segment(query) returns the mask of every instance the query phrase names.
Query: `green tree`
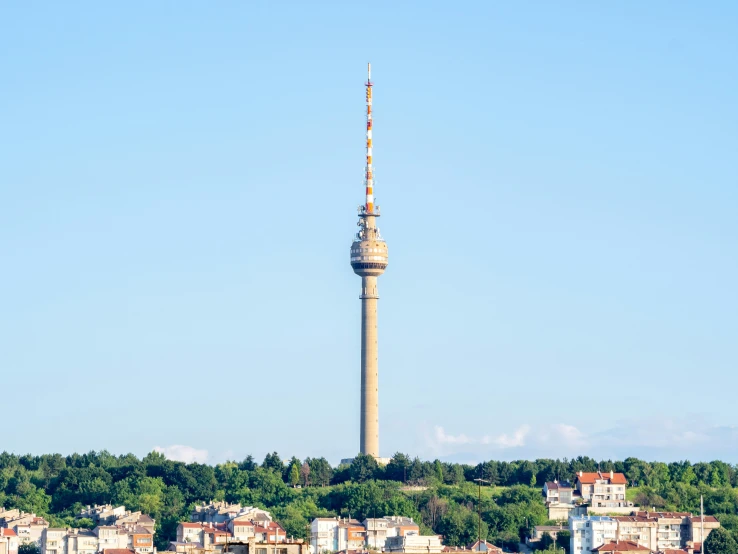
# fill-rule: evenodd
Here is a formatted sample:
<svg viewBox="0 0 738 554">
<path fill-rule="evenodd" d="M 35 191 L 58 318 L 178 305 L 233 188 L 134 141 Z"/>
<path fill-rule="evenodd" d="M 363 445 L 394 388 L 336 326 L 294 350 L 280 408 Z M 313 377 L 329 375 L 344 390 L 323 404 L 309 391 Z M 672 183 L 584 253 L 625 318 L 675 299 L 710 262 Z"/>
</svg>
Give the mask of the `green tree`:
<svg viewBox="0 0 738 554">
<path fill-rule="evenodd" d="M 555 542 L 558 547 L 563 549 L 567 554 L 570 549 L 570 543 L 571 535 L 570 531 L 560 530 L 562 531 L 558 531 L 557 536 Z"/>
<path fill-rule="evenodd" d="M 277 452 L 275 452 L 266 455 L 261 467 L 267 469 L 278 472 L 281 475 L 284 468 L 284 465 L 282 461 Z"/>
<path fill-rule="evenodd" d="M 300 475 L 300 471 L 297 464 L 293 463 L 291 466 L 289 477 L 290 484 L 294 487 L 299 483 Z"/>
<path fill-rule="evenodd" d="M 377 472 L 378 466 L 376 460 L 373 456 L 359 453 L 352 462 L 350 466 L 350 477 L 353 482 L 361 483 L 373 479 Z"/>
<path fill-rule="evenodd" d="M 738 544 L 730 532 L 720 526 L 719 528 L 712 530 L 705 540 L 703 551 L 705 551 L 711 554 L 734 554 L 738 553 Z"/>
<path fill-rule="evenodd" d="M 40 550 L 39 546 L 35 543 L 23 543 L 18 546 L 18 554 L 40 554 Z"/>
<path fill-rule="evenodd" d="M 541 537 L 539 544 L 539 549 L 543 550 L 547 550 L 555 542 L 549 532 L 544 532 Z"/>
</svg>

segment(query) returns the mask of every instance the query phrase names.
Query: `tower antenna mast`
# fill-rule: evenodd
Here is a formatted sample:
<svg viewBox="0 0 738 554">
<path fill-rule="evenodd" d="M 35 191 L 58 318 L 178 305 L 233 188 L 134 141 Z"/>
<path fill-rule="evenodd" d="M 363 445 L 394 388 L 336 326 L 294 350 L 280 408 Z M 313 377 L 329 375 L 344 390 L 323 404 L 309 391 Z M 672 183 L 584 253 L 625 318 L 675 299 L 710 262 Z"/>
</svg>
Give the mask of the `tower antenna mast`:
<svg viewBox="0 0 738 554">
<path fill-rule="evenodd" d="M 371 63 L 368 63 L 368 76 L 366 84 L 366 115 L 367 119 L 366 132 L 366 170 L 365 174 L 366 188 L 366 198 L 365 207 L 367 213 L 373 213 L 374 209 L 373 184 L 372 144 L 372 95 L 371 68 Z"/>
</svg>

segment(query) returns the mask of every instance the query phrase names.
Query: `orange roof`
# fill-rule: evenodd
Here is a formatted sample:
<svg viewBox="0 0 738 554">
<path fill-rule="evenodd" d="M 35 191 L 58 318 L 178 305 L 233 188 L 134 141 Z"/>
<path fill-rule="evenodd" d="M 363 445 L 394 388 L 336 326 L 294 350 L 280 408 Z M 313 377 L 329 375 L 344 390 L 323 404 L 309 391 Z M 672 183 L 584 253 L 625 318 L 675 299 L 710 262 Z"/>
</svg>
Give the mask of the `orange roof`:
<svg viewBox="0 0 738 554">
<path fill-rule="evenodd" d="M 17 536 L 15 531 L 13 529 L 3 528 L 1 529 L 0 530 L 0 535 L 8 537 Z"/>
<path fill-rule="evenodd" d="M 638 551 L 644 551 L 649 552 L 649 549 L 640 545 L 633 541 L 619 541 L 615 542 L 610 542 L 593 549 L 593 551 L 602 552 L 615 552 Z"/>
<path fill-rule="evenodd" d="M 582 472 L 581 474 L 577 473 L 577 480 L 585 484 L 594 484 L 597 479 L 605 479 L 609 480 L 611 484 L 627 484 L 627 480 L 623 473 L 613 473 L 613 477 L 610 479 L 610 472 Z"/>
<path fill-rule="evenodd" d="M 180 525 L 185 528 L 201 528 L 204 526 L 200 523 L 181 522 Z"/>
<path fill-rule="evenodd" d="M 114 548 L 110 549 L 104 549 L 104 554 L 135 554 L 135 552 L 131 550 L 127 549 L 119 549 Z"/>
</svg>

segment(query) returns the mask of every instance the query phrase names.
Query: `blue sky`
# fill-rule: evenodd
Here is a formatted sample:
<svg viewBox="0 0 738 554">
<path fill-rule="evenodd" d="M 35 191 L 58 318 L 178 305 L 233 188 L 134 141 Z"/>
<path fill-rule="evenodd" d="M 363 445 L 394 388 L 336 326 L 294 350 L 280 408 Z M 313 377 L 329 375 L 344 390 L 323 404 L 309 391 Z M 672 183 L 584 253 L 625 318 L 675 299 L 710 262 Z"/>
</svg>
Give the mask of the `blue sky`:
<svg viewBox="0 0 738 554">
<path fill-rule="evenodd" d="M 348 252 L 363 191 L 365 63 L 373 62 L 376 188 L 391 265 L 380 281 L 380 451 L 466 461 L 541 456 L 642 457 L 738 460 L 738 422 L 734 402 L 738 376 L 738 70 L 738 5 L 733 2 L 198 2 L 9 2 L 0 6 L 0 213 L 2 217 L 0 335 L 2 413 L 18 432 L 6 433 L 1 448 L 20 453 L 102 449 L 143 454 L 157 447 L 177 458 L 216 461 L 276 450 L 283 455 L 348 457 L 358 450 L 360 280 L 350 270 Z"/>
</svg>

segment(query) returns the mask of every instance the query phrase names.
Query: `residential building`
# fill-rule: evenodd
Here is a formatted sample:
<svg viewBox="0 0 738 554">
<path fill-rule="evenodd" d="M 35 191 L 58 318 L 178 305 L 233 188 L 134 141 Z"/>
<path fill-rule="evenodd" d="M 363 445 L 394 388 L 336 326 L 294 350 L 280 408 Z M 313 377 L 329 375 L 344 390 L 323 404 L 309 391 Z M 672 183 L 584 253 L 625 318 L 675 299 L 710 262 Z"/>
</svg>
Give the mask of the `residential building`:
<svg viewBox="0 0 738 554">
<path fill-rule="evenodd" d="M 94 554 L 98 552 L 98 546 L 99 542 L 97 537 L 93 531 L 86 529 L 66 529 L 66 550 L 63 554 Z"/>
<path fill-rule="evenodd" d="M 691 513 L 675 512 L 650 512 L 641 511 L 634 512 L 633 516 L 642 520 L 651 521 L 655 521 L 656 525 L 656 550 L 661 551 L 668 549 L 680 549 L 690 538 L 690 527 L 689 520 Z M 648 547 L 653 549 L 653 536 Z"/>
<path fill-rule="evenodd" d="M 65 528 L 54 528 L 48 527 L 43 533 L 41 543 L 41 554 L 65 554 L 66 552 L 67 532 Z"/>
<path fill-rule="evenodd" d="M 477 541 L 468 547 L 468 550 L 475 552 L 486 552 L 490 554 L 502 554 L 503 550 L 499 547 L 485 540 L 480 540 L 482 541 Z"/>
<path fill-rule="evenodd" d="M 553 526 L 549 525 L 543 525 L 535 526 L 533 532 L 532 536 L 526 541 L 528 544 L 533 543 L 539 542 L 543 537 L 546 532 L 554 541 L 558 538 L 558 533 L 562 531 L 569 531 L 568 527 L 561 524 Z"/>
<path fill-rule="evenodd" d="M 617 541 L 632 541 L 651 551 L 665 552 L 671 550 L 698 550 L 702 540 L 702 528 L 705 539 L 712 530 L 720 526 L 718 520 L 712 516 L 704 516 L 704 524 L 700 517 L 694 517 L 691 513 L 677 512 L 654 512 L 638 511 L 629 516 L 613 516 L 618 523 Z"/>
<path fill-rule="evenodd" d="M 365 527 L 357 520 L 345 518 L 339 522 L 337 527 L 338 535 L 338 550 L 359 550 L 365 548 L 367 535 Z"/>
<path fill-rule="evenodd" d="M 227 525 L 235 541 L 245 542 L 252 538 L 255 538 L 255 530 L 256 524 L 249 520 L 230 520 Z"/>
<path fill-rule="evenodd" d="M 383 549 L 387 537 L 388 525 L 388 520 L 385 518 L 366 518 L 363 523 L 367 534 L 367 545 L 370 549 L 380 551 Z"/>
<path fill-rule="evenodd" d="M 115 507 L 109 503 L 105 505 L 101 505 L 87 506 L 78 513 L 76 517 L 79 518 L 86 518 L 90 519 L 97 524 L 108 525 L 114 524 L 117 517 L 124 516 L 126 512 L 125 506 L 119 506 Z"/>
<path fill-rule="evenodd" d="M 260 524 L 255 524 L 254 529 L 255 540 L 258 542 L 276 542 L 274 543 L 285 542 L 287 539 L 286 532 L 278 523 L 271 521 Z"/>
<path fill-rule="evenodd" d="M 17 533 L 12 529 L 0 528 L 0 554 L 17 554 L 19 543 Z"/>
<path fill-rule="evenodd" d="M 339 518 L 315 518 L 311 523 L 311 534 L 310 543 L 313 549 L 314 554 L 320 554 L 326 551 L 335 552 L 339 550 L 338 545 L 338 535 L 337 530 L 339 523 Z"/>
<path fill-rule="evenodd" d="M 107 549 L 127 549 L 129 545 L 129 539 L 128 534 L 125 529 L 116 526 L 104 525 L 99 525 L 93 530 L 98 539 L 98 551 L 101 552 Z M 48 553 L 41 553 L 44 554 L 50 554 Z"/>
<path fill-rule="evenodd" d="M 694 517 L 690 515 L 689 520 L 689 542 L 692 548 L 698 547 L 698 549 L 701 549 L 701 545 L 709 535 L 711 531 L 721 526 L 719 522 L 714 516 L 704 516 L 704 519 L 699 516 Z"/>
<path fill-rule="evenodd" d="M 261 524 L 250 522 L 232 521 L 220 523 L 184 522 L 178 524 L 175 544 L 193 544 L 205 549 L 222 550 L 221 545 L 233 542 L 247 542 L 251 540 L 258 542 L 282 543 L 287 541 L 286 532 L 280 525 L 272 521 Z M 236 533 L 230 530 L 231 524 Z M 177 548 L 177 551 L 186 550 Z"/>
<path fill-rule="evenodd" d="M 253 539 L 247 542 L 238 542 L 233 544 L 229 544 L 228 550 L 229 554 L 310 554 L 310 549 L 308 544 L 301 540 L 288 540 L 278 544 L 268 543 L 262 543 Z"/>
<path fill-rule="evenodd" d="M 571 533 L 570 544 L 570 554 L 590 554 L 598 547 L 606 543 L 617 540 L 617 521 L 610 517 L 606 516 L 573 516 L 569 518 L 569 528 Z"/>
<path fill-rule="evenodd" d="M 613 542 L 609 542 L 592 550 L 600 554 L 618 554 L 622 553 L 635 554 L 650 554 L 650 550 L 632 541 L 617 541 Z"/>
<path fill-rule="evenodd" d="M 388 552 L 408 554 L 441 554 L 443 547 L 439 536 L 433 535 L 428 536 L 420 535 L 408 535 L 402 536 L 388 537 L 385 543 L 385 548 L 384 552 Z"/>
<path fill-rule="evenodd" d="M 387 516 L 384 518 L 387 522 L 387 537 L 401 536 L 416 535 L 420 535 L 420 531 L 419 527 L 412 518 L 401 516 Z"/>
<path fill-rule="evenodd" d="M 656 519 L 643 516 L 633 515 L 628 516 L 616 516 L 612 517 L 618 522 L 618 530 L 616 539 L 622 542 L 627 541 L 635 542 L 651 551 L 658 551 L 657 530 L 658 524 Z"/>
<path fill-rule="evenodd" d="M 576 486 L 581 498 L 589 503 L 589 511 L 600 509 L 600 511 L 618 511 L 612 509 L 623 508 L 630 508 L 634 506 L 626 500 L 626 490 L 627 480 L 623 473 L 616 473 L 612 471 L 606 472 L 579 472 L 576 477 Z"/>
<path fill-rule="evenodd" d="M 269 512 L 252 506 L 243 507 L 237 503 L 232 504 L 224 502 L 212 502 L 209 504 L 202 503 L 202 505 L 196 506 L 192 512 L 190 518 L 191 522 L 215 523 L 216 524 L 228 522 L 235 520 L 245 521 L 260 522 L 265 523 L 273 520 Z"/>
<path fill-rule="evenodd" d="M 370 548 L 376 550 L 380 550 L 384 547 L 387 537 L 414 535 L 419 535 L 420 531 L 419 527 L 412 518 L 400 516 L 388 516 L 381 518 L 367 518 L 362 524 L 365 530 L 366 536 L 366 545 Z"/>
<path fill-rule="evenodd" d="M 8 510 L 0 508 L 0 527 L 14 530 L 18 538 L 19 544 L 33 543 L 40 547 L 42 538 L 43 531 L 49 527 L 49 523 L 44 518 L 36 516 L 36 514 L 23 512 L 16 509 Z"/>
<path fill-rule="evenodd" d="M 568 481 L 559 482 L 555 480 L 552 482 L 546 482 L 543 488 L 543 492 L 546 503 L 559 503 L 570 504 L 574 502 L 574 489 Z"/>
<path fill-rule="evenodd" d="M 140 525 L 136 525 L 125 529 L 128 537 L 127 547 L 135 552 L 135 554 L 152 554 L 154 551 L 154 536 L 147 528 Z"/>
</svg>

